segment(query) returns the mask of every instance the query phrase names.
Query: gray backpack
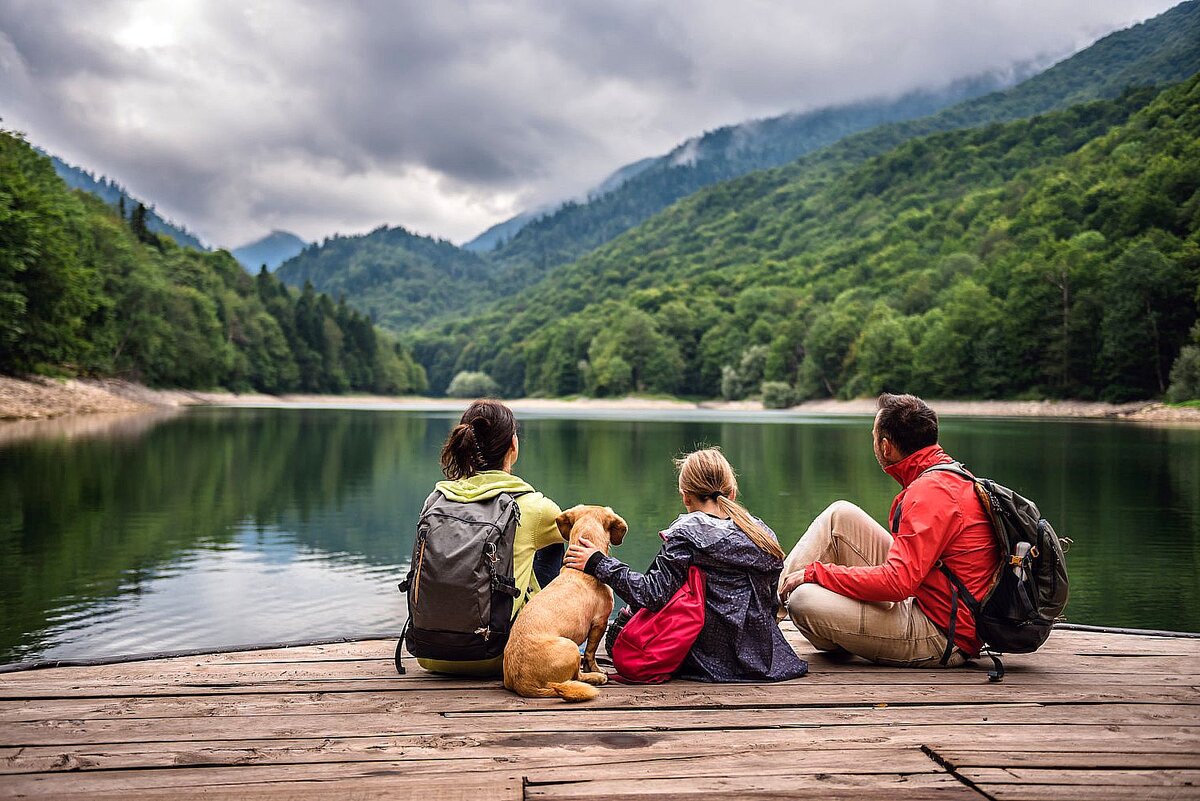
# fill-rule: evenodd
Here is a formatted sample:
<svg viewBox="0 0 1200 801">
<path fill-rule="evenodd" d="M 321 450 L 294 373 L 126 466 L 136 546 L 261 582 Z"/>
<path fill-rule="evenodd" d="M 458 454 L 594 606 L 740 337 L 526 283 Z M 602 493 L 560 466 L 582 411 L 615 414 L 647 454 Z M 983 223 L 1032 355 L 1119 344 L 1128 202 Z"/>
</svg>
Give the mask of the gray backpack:
<svg viewBox="0 0 1200 801">
<path fill-rule="evenodd" d="M 436 490 L 426 499 L 418 523 L 409 573 L 398 588 L 407 595 L 409 617 L 396 649 L 395 662 L 398 673 L 405 674 L 400 655 L 405 646 L 413 656 L 437 660 L 468 661 L 492 659 L 502 654 L 509 635 L 514 599 L 521 596 L 513 577 L 513 546 L 520 513 L 515 494 L 503 493 L 486 500 L 467 503 L 449 500 Z"/>
</svg>

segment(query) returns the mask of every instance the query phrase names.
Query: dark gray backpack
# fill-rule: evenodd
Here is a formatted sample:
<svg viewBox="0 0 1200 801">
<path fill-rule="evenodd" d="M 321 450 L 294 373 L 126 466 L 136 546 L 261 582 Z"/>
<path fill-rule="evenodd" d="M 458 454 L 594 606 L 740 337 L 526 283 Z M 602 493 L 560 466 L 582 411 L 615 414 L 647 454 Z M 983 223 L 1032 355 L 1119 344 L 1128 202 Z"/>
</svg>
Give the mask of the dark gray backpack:
<svg viewBox="0 0 1200 801">
<path fill-rule="evenodd" d="M 492 659 L 503 653 L 511 625 L 513 602 L 521 593 L 513 578 L 513 543 L 521 514 L 514 494 L 502 493 L 490 499 L 467 503 L 451 501 L 436 490 L 426 499 L 418 523 L 409 573 L 398 588 L 407 595 L 409 617 L 396 650 L 395 665 L 402 675 L 401 650 L 406 647 L 413 656 L 437 660 L 468 661 Z"/>
<path fill-rule="evenodd" d="M 996 653 L 1030 653 L 1040 647 L 1048 637 L 1055 621 L 1062 613 L 1068 600 L 1068 581 L 1063 544 L 1070 545 L 1070 539 L 1059 537 L 1034 503 L 1008 488 L 988 479 L 975 477 L 958 462 L 930 467 L 924 472 L 950 472 L 972 482 L 982 505 L 989 517 L 1001 552 L 1001 562 L 998 573 L 982 598 L 976 599 L 956 575 L 940 561 L 938 567 L 953 585 L 948 645 L 942 661 L 944 665 L 952 653 L 957 609 L 960 597 L 974 616 L 978 634 L 996 667 L 988 676 L 995 682 L 1003 678 L 1004 668 Z"/>
</svg>

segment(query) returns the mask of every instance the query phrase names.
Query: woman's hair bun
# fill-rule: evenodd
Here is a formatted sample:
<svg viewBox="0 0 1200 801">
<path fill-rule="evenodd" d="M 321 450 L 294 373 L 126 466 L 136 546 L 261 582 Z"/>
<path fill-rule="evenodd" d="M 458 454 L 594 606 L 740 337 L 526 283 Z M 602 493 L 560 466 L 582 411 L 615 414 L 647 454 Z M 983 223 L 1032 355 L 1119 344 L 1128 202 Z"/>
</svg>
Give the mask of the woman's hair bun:
<svg viewBox="0 0 1200 801">
<path fill-rule="evenodd" d="M 511 446 L 513 436 L 517 434 L 517 425 L 511 411 L 499 401 L 487 399 L 474 401 L 451 431 L 443 448 L 441 456 L 442 469 L 447 478 L 456 479 L 468 477 L 482 470 L 495 470 L 503 468 L 504 460 Z"/>
</svg>

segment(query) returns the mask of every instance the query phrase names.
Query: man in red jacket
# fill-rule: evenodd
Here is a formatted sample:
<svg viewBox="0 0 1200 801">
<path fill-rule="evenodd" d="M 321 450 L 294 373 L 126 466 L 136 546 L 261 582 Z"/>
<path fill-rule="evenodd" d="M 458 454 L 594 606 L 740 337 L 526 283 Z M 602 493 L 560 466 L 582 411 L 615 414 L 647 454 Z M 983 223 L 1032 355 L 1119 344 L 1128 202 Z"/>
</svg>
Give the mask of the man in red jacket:
<svg viewBox="0 0 1200 801">
<path fill-rule="evenodd" d="M 937 414 L 915 395 L 880 395 L 873 431 L 874 452 L 882 468 L 902 486 L 889 515 L 891 534 L 861 509 L 846 501 L 836 501 L 815 520 L 787 558 L 780 584 L 780 594 L 795 625 L 818 650 L 843 650 L 881 664 L 917 667 L 957 666 L 978 655 L 981 647 L 972 616 L 964 604 L 958 604 L 953 644 L 948 645 L 952 587 L 946 576 L 937 568 L 940 561 L 950 568 L 977 598 L 982 598 L 998 570 L 1000 554 L 990 523 L 970 481 L 947 471 L 926 471 L 932 466 L 954 462 L 938 445 Z"/>
</svg>

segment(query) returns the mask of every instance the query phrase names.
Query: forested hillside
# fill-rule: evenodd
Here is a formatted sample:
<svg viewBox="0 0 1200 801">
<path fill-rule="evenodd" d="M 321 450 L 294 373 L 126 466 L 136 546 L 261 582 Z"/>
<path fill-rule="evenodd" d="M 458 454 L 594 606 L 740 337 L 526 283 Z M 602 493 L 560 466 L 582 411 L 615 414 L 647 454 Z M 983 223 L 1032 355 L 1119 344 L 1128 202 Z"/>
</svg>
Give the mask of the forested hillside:
<svg viewBox="0 0 1200 801">
<path fill-rule="evenodd" d="M 682 143 L 664 156 L 637 162 L 609 188 L 602 187 L 585 200 L 567 203 L 554 212 L 529 222 L 491 254 L 493 261 L 503 267 L 513 267 L 518 281 L 529 284 L 556 265 L 569 262 L 645 220 L 677 200 L 713 184 L 759 170 L 780 166 L 855 133 L 886 123 L 923 117 L 963 100 L 988 94 L 1012 83 L 1012 76 L 987 73 L 934 90 L 916 90 L 893 100 L 878 99 L 725 126 Z"/>
<path fill-rule="evenodd" d="M 771 381 L 770 391 L 800 397 L 869 395 L 890 388 L 944 397 L 1098 397 L 1114 400 L 1162 395 L 1171 366 L 1196 321 L 1200 267 L 1200 78 L 1163 90 L 1143 89 L 1029 119 L 914 139 L 854 167 L 823 157 L 778 170 L 758 173 L 702 191 L 486 314 L 415 337 L 415 351 L 437 391 L 459 370 L 483 370 L 509 394 L 623 393 L 632 390 L 737 398 Z"/>
<path fill-rule="evenodd" d="M 1004 77 L 993 75 L 962 81 L 937 91 L 915 91 L 893 101 L 866 102 L 726 127 L 685 143 L 663 157 L 644 160 L 616 171 L 588 202 L 569 202 L 549 213 L 521 215 L 481 234 L 481 241 L 505 241 L 490 253 L 470 244 L 464 248 L 388 226 L 362 236 L 336 236 L 308 249 L 284 264 L 276 274 L 289 285 L 298 286 L 309 280 L 321 291 L 346 295 L 382 325 L 398 332 L 445 314 L 481 308 L 497 297 L 515 293 L 552 269 L 612 239 L 675 201 L 703 187 L 759 169 L 783 164 L 852 133 L 887 121 L 920 117 L 964 98 L 984 94 L 1003 82 Z"/>
<path fill-rule="evenodd" d="M 583 204 L 568 205 L 557 213 L 534 222 L 490 255 L 495 262 L 521 275 L 514 284 L 541 277 L 555 265 L 569 262 L 649 218 L 667 205 L 706 186 L 790 161 L 842 139 L 843 145 L 821 152 L 822 157 L 803 164 L 803 170 L 856 164 L 916 136 L 1020 118 L 1094 99 L 1115 97 L 1130 86 L 1163 85 L 1183 80 L 1200 70 L 1200 0 L 1190 0 L 1141 25 L 1109 35 L 1079 53 L 1010 89 L 983 95 L 984 78 L 962 87 L 963 101 L 943 109 L 953 97 L 911 95 L 893 106 L 866 105 L 805 115 L 795 122 L 786 117 L 764 122 L 769 132 L 751 146 L 736 146 L 736 127 L 715 132 L 698 143 L 697 159 L 690 165 L 678 155 L 638 175 L 617 191 Z M 741 152 L 735 160 L 719 154 Z M 923 107 L 933 114 L 921 117 Z"/>
<path fill-rule="evenodd" d="M 324 247 L 309 255 L 310 264 L 318 260 L 321 268 L 293 271 L 285 266 L 282 276 L 294 286 L 311 279 L 321 291 L 346 292 L 352 303 L 369 310 L 381 324 L 399 331 L 440 315 L 451 316 L 482 309 L 489 299 L 518 292 L 535 281 L 641 223 L 676 200 L 708 185 L 809 153 L 798 160 L 765 174 L 755 173 L 740 186 L 745 192 L 766 191 L 789 182 L 828 180 L 913 138 L 995 122 L 1018 119 L 1098 98 L 1114 98 L 1130 86 L 1164 85 L 1188 78 L 1200 68 L 1200 0 L 1189 0 L 1150 21 L 1105 37 L 1083 51 L 1012 88 L 979 97 L 980 84 L 957 88 L 968 99 L 927 117 L 911 118 L 946 105 L 953 95 L 914 95 L 891 104 L 867 104 L 721 129 L 684 145 L 650 166 L 644 166 L 617 189 L 582 203 L 571 203 L 524 226 L 514 238 L 484 256 L 493 269 L 478 268 L 462 277 L 460 251 L 445 248 L 425 259 L 412 258 L 406 238 L 393 246 L 377 237 L 341 238 L 327 254 Z M 494 283 L 480 284 L 483 274 L 494 274 Z M 342 272 L 355 273 L 352 280 L 343 280 Z"/>
<path fill-rule="evenodd" d="M 123 186 L 103 176 L 98 177 L 93 173 L 82 168 L 69 164 L 51 154 L 50 158 L 56 172 L 69 187 L 82 190 L 99 198 L 112 207 L 128 216 L 140 205 L 144 207 L 145 225 L 152 232 L 167 235 L 180 245 L 198 250 L 209 250 L 200 240 L 183 226 L 168 221 L 162 218 L 152 206 L 130 195 Z"/>
<path fill-rule="evenodd" d="M 97 197 L 67 188 L 49 161 L 17 135 L 0 131 L 0 372 L 119 376 L 158 386 L 205 388 L 222 386 L 238 390 L 336 392 L 354 389 L 381 392 L 415 392 L 425 389 L 424 374 L 406 350 L 377 333 L 366 316 L 308 287 L 296 294 L 266 272 L 251 277 L 226 252 L 206 253 L 183 247 L 149 229 L 143 215 L 125 219 Z"/>
<path fill-rule="evenodd" d="M 449 310 L 477 306 L 498 294 L 490 264 L 475 254 L 458 248 L 448 242 L 412 234 L 402 228 L 385 226 L 360 237 L 335 236 L 305 250 L 282 265 L 275 273 L 280 280 L 296 287 L 310 282 L 322 291 L 346 296 L 377 323 L 393 330 L 402 330 Z"/>
</svg>

